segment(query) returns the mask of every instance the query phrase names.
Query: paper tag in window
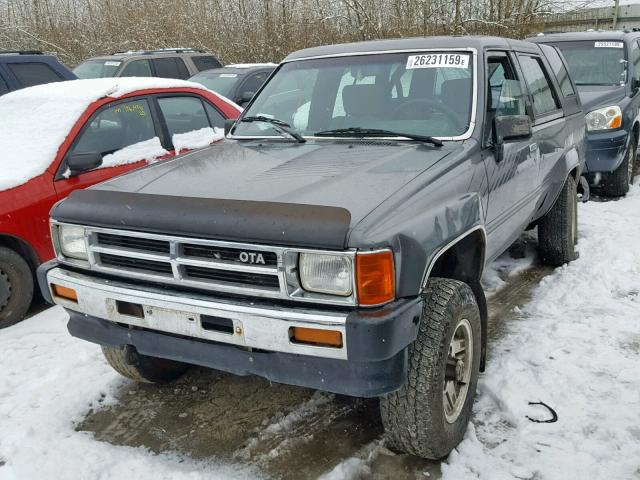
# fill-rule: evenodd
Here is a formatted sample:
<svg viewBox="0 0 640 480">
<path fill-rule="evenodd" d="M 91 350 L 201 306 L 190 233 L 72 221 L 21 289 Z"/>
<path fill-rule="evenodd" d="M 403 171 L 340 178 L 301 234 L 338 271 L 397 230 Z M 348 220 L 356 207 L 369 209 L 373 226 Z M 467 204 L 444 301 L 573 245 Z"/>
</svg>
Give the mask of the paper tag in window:
<svg viewBox="0 0 640 480">
<path fill-rule="evenodd" d="M 449 53 L 434 53 L 432 54 L 428 54 L 410 55 L 407 60 L 406 69 L 431 68 L 457 68 L 466 69 L 469 65 L 469 54 Z"/>
<path fill-rule="evenodd" d="M 105 61 L 104 65 L 107 66 L 118 66 L 122 63 L 119 61 Z"/>
<path fill-rule="evenodd" d="M 233 78 L 237 77 L 237 74 L 220 74 L 219 76 L 222 78 Z"/>
<path fill-rule="evenodd" d="M 594 46 L 596 47 L 594 48 L 618 48 L 622 49 L 624 46 L 623 42 L 605 41 L 596 41 Z"/>
</svg>

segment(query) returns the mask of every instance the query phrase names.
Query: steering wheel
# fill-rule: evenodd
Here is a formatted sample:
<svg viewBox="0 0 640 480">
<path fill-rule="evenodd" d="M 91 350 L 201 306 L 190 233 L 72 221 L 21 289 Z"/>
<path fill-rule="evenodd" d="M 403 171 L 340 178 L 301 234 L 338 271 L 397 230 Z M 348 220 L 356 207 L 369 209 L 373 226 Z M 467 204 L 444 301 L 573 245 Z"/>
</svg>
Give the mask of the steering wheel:
<svg viewBox="0 0 640 480">
<path fill-rule="evenodd" d="M 453 113 L 440 103 L 427 99 L 418 99 L 403 103 L 396 107 L 392 113 L 393 118 L 400 118 L 410 112 L 417 112 L 418 114 L 422 114 L 424 109 L 431 110 L 436 110 L 443 114 L 453 125 L 456 129 L 460 129 L 461 127 L 459 120 Z"/>
</svg>

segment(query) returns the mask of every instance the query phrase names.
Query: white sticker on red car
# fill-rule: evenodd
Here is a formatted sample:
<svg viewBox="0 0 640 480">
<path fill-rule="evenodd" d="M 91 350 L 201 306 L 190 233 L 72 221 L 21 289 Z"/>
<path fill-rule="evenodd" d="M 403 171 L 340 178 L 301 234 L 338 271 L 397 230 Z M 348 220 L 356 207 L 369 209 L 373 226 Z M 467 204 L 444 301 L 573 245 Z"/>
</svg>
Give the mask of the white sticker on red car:
<svg viewBox="0 0 640 480">
<path fill-rule="evenodd" d="M 596 41 L 594 46 L 596 47 L 594 48 L 618 48 L 622 49 L 624 46 L 623 42 L 607 41 Z"/>
<path fill-rule="evenodd" d="M 410 55 L 407 60 L 406 69 L 431 68 L 459 68 L 464 69 L 468 68 L 470 56 L 467 54 L 451 53 L 435 53 L 431 54 Z"/>
</svg>

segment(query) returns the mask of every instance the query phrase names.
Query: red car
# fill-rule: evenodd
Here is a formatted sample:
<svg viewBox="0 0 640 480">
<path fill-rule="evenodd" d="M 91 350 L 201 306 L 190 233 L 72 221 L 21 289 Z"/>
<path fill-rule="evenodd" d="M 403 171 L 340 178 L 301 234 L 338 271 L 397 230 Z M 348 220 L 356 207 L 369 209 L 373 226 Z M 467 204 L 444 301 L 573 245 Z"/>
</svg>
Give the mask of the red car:
<svg viewBox="0 0 640 480">
<path fill-rule="evenodd" d="M 79 80 L 36 86 L 0 96 L 0 329 L 20 320 L 29 308 L 33 294 L 35 269 L 41 263 L 54 257 L 48 223 L 49 211 L 53 204 L 69 195 L 71 191 L 87 187 L 155 161 L 170 158 L 183 151 L 204 146 L 222 138 L 222 128 L 226 119 L 236 119 L 241 110 L 237 105 L 195 83 L 154 78 L 119 78 L 113 79 Z"/>
</svg>

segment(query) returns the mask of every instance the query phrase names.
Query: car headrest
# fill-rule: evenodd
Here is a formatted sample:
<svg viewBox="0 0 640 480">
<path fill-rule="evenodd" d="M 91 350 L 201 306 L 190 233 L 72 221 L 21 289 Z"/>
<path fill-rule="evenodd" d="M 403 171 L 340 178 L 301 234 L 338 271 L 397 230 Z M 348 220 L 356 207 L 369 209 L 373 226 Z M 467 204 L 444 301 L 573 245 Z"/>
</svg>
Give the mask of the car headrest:
<svg viewBox="0 0 640 480">
<path fill-rule="evenodd" d="M 449 106 L 453 111 L 462 112 L 466 111 L 469 107 L 471 94 L 471 78 L 464 78 L 460 79 L 453 79 L 442 82 L 442 92 L 441 97 L 445 105 Z"/>
<path fill-rule="evenodd" d="M 384 98 L 384 90 L 381 86 L 374 84 L 362 84 L 358 85 L 348 85 L 343 87 L 342 94 L 343 105 L 345 112 L 348 116 L 374 116 L 379 114 L 384 111 L 386 103 L 386 98 Z"/>
</svg>

